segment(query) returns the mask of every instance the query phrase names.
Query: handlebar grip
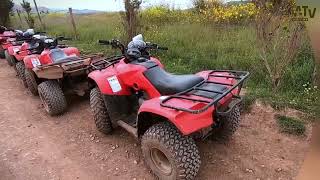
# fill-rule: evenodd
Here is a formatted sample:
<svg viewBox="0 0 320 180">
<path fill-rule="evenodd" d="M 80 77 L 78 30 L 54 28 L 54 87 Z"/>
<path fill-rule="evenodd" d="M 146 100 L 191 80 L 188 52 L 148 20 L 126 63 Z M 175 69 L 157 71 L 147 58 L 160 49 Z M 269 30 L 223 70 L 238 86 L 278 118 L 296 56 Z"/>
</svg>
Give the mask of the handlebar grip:
<svg viewBox="0 0 320 180">
<path fill-rule="evenodd" d="M 159 47 L 156 49 L 163 50 L 169 50 L 169 48 L 167 47 Z"/>
<path fill-rule="evenodd" d="M 98 42 L 99 44 L 110 45 L 112 43 L 110 41 L 106 40 L 99 40 Z"/>
<path fill-rule="evenodd" d="M 72 40 L 72 38 L 65 38 L 65 37 L 60 40 L 67 40 L 65 41 Z"/>
<path fill-rule="evenodd" d="M 38 31 L 40 32 L 35 32 L 35 34 L 46 34 L 46 32 L 42 31 L 44 32 Z"/>
</svg>

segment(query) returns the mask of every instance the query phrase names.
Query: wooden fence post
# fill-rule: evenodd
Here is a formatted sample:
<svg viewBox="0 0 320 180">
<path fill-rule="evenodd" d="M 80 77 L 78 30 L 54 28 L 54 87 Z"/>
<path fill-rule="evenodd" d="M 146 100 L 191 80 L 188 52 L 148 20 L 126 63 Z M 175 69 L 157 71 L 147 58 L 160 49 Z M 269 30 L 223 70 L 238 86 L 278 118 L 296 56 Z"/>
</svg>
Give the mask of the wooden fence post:
<svg viewBox="0 0 320 180">
<path fill-rule="evenodd" d="M 75 22 L 72 10 L 72 8 L 69 8 L 69 10 L 71 21 L 73 28 L 74 34 L 76 39 L 78 39 L 78 35 Z"/>
<path fill-rule="evenodd" d="M 36 1 L 37 0 L 33 0 L 37 13 L 41 26 L 45 29 L 45 26 L 43 22 L 42 21 L 38 8 Z"/>
</svg>

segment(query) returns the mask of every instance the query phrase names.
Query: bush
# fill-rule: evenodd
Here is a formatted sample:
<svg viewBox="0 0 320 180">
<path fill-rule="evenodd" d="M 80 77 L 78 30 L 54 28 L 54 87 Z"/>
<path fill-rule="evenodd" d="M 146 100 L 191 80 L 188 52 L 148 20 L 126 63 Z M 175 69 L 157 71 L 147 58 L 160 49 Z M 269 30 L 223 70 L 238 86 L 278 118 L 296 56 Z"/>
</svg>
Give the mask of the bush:
<svg viewBox="0 0 320 180">
<path fill-rule="evenodd" d="M 305 123 L 300 120 L 293 118 L 290 117 L 277 115 L 277 122 L 280 128 L 281 132 L 282 132 L 295 135 L 304 135 L 304 134 L 306 130 Z"/>
</svg>

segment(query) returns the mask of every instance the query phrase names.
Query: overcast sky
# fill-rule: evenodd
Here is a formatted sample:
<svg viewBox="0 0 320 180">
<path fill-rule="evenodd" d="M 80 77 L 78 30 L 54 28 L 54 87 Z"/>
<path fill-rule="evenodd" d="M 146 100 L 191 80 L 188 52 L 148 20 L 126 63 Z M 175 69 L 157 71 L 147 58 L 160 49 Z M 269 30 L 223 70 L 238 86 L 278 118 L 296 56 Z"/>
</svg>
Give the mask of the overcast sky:
<svg viewBox="0 0 320 180">
<path fill-rule="evenodd" d="M 110 11 L 115 11 L 122 10 L 123 8 L 123 0 L 36 0 L 38 6 L 43 6 L 54 9 L 66 9 L 70 7 L 74 8 L 75 9 L 89 9 L 93 10 Z M 181 8 L 181 9 L 190 7 L 192 3 L 192 0 L 144 0 L 143 7 L 162 4 L 173 6 L 176 8 Z M 13 0 L 16 4 L 20 4 L 23 0 Z M 33 5 L 33 0 L 26 0 L 28 1 Z"/>
</svg>

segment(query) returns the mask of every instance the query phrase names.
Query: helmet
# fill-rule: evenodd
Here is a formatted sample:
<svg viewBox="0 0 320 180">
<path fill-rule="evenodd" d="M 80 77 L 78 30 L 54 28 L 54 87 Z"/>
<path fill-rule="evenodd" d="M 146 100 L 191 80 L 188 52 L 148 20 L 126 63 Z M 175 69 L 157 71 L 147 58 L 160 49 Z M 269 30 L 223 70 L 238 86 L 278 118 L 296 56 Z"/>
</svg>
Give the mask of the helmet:
<svg viewBox="0 0 320 180">
<path fill-rule="evenodd" d="M 127 53 L 128 58 L 131 59 L 137 59 L 141 57 L 141 53 L 139 49 L 137 48 L 128 48 Z"/>
<path fill-rule="evenodd" d="M 143 37 L 140 33 L 139 35 L 135 36 L 132 40 L 128 45 L 128 49 L 135 48 L 141 50 L 142 50 L 146 47 L 146 43 L 144 42 Z"/>
<path fill-rule="evenodd" d="M 27 29 L 23 34 L 24 37 L 30 37 L 34 35 L 35 34 L 33 29 Z"/>
</svg>

